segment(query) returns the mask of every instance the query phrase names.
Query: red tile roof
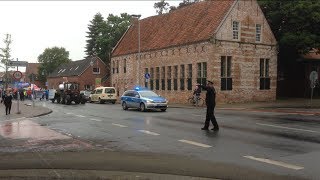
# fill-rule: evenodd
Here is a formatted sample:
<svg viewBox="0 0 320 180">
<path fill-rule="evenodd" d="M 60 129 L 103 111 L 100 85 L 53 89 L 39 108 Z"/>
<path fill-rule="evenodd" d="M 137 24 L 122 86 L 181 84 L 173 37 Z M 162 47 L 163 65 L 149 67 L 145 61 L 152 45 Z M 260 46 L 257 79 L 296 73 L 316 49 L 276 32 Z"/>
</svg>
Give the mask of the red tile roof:
<svg viewBox="0 0 320 180">
<path fill-rule="evenodd" d="M 152 50 L 159 49 L 202 41 L 210 39 L 217 28 L 231 7 L 235 0 L 216 0 L 214 1 L 204 1 L 190 5 L 166 14 L 150 17 L 140 20 L 140 24 L 141 52 Z M 131 26 L 123 37 L 119 42 L 112 54 L 114 56 L 129 54 L 138 52 L 138 24 Z"/>
</svg>

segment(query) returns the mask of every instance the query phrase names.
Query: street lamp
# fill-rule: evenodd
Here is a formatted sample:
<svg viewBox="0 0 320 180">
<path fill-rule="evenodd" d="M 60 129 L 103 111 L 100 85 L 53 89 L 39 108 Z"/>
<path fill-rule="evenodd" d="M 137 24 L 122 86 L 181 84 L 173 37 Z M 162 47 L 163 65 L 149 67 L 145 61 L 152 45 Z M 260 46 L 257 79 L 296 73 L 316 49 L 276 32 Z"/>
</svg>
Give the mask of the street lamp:
<svg viewBox="0 0 320 180">
<path fill-rule="evenodd" d="M 139 19 L 138 20 L 138 56 L 137 71 L 137 77 L 136 75 L 137 80 L 137 84 L 140 85 L 140 80 L 139 76 L 140 72 L 140 47 L 141 49 L 140 44 L 140 20 L 139 20 L 141 16 L 140 14 L 138 15 L 133 14 L 132 16 L 131 14 L 131 17 Z"/>
</svg>

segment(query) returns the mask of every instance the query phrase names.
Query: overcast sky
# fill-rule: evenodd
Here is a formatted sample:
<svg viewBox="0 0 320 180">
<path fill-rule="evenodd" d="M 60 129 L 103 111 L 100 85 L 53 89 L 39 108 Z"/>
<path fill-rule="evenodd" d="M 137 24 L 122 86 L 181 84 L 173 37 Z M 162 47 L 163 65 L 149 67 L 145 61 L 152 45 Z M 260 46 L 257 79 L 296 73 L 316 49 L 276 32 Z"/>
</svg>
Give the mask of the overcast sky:
<svg viewBox="0 0 320 180">
<path fill-rule="evenodd" d="M 11 34 L 12 41 L 11 50 L 11 54 L 14 59 L 19 58 L 20 61 L 37 62 L 37 57 L 43 52 L 45 48 L 56 46 L 65 48 L 70 54 L 70 59 L 75 60 L 83 59 L 85 55 L 86 37 L 87 28 L 90 20 L 92 20 L 94 15 L 99 12 L 106 18 L 109 14 L 120 15 L 120 13 L 137 14 L 141 14 L 143 18 L 156 15 L 156 10 L 152 7 L 156 1 L 114 1 L 107 0 L 103 1 L 0 1 L 0 47 L 4 47 L 3 39 L 7 33 Z M 180 0 L 167 1 L 171 5 L 179 5 Z"/>
</svg>

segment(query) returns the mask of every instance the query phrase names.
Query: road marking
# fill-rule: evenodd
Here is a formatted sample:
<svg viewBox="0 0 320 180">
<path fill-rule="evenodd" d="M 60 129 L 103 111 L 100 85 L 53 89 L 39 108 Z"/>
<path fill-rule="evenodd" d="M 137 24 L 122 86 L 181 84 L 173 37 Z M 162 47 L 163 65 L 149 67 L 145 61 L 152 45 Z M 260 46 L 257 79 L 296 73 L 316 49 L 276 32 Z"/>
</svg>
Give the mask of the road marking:
<svg viewBox="0 0 320 180">
<path fill-rule="evenodd" d="M 304 167 L 299 166 L 286 163 L 278 161 L 270 160 L 271 159 L 258 158 L 251 156 L 242 156 L 244 157 L 252 160 L 256 160 L 257 161 L 266 163 L 279 166 L 291 169 L 298 170 L 304 169 Z"/>
<path fill-rule="evenodd" d="M 89 120 L 101 122 L 102 120 L 92 118 Z"/>
<path fill-rule="evenodd" d="M 112 123 L 112 125 L 120 127 L 127 127 L 129 126 L 122 125 L 120 124 Z"/>
<path fill-rule="evenodd" d="M 192 114 L 193 116 L 197 116 L 202 117 L 204 115 Z"/>
<path fill-rule="evenodd" d="M 146 134 L 153 135 L 157 136 L 160 135 L 160 134 L 153 132 L 145 130 L 138 130 L 138 131 Z"/>
<path fill-rule="evenodd" d="M 80 115 L 76 115 L 75 116 L 80 117 L 84 117 L 86 116 Z"/>
<path fill-rule="evenodd" d="M 183 140 L 179 140 L 177 141 L 181 142 L 194 145 L 207 148 L 213 147 L 212 146 L 200 143 L 192 141 L 181 139 Z"/>
<path fill-rule="evenodd" d="M 74 113 L 65 113 L 70 115 Z"/>
<path fill-rule="evenodd" d="M 319 132 L 311 130 L 304 129 L 294 128 L 287 127 L 274 125 L 269 124 L 257 123 L 255 123 L 262 126 L 266 126 L 278 128 L 286 129 L 293 130 L 302 131 L 314 133 L 319 133 Z"/>
</svg>

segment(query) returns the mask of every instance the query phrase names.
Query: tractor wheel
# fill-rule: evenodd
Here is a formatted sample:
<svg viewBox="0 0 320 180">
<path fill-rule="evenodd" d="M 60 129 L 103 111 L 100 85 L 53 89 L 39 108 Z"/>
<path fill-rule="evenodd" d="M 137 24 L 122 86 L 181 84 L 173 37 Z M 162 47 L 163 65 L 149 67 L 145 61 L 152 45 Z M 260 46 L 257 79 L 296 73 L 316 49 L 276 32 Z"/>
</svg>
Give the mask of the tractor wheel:
<svg viewBox="0 0 320 180">
<path fill-rule="evenodd" d="M 71 104 L 71 99 L 70 95 L 67 95 L 66 98 L 66 104 L 69 105 Z"/>
</svg>

